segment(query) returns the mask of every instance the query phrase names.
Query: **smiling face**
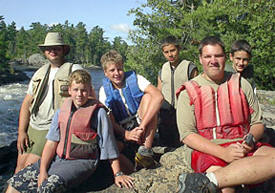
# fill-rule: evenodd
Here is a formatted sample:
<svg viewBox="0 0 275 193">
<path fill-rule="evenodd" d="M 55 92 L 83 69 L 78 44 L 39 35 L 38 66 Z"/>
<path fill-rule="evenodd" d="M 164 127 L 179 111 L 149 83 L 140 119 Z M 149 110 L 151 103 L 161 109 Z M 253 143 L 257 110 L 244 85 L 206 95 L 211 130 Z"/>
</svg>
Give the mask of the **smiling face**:
<svg viewBox="0 0 275 193">
<path fill-rule="evenodd" d="M 224 75 L 224 70 L 226 58 L 225 54 L 221 46 L 217 44 L 211 45 L 210 44 L 203 47 L 202 50 L 200 57 L 199 56 L 200 62 L 203 66 L 204 71 L 203 75 L 206 79 L 211 80 L 217 83 L 219 83 L 223 81 Z"/>
<path fill-rule="evenodd" d="M 57 67 L 58 67 L 64 63 L 64 54 L 65 56 L 64 51 L 65 53 L 64 48 L 63 46 L 48 46 L 50 47 L 45 47 L 44 52 L 44 53 L 46 57 L 51 63 L 52 64 Z"/>
<path fill-rule="evenodd" d="M 162 51 L 163 54 L 167 61 L 169 61 L 171 65 L 177 66 L 176 65 L 178 64 L 179 58 L 179 49 L 173 44 L 169 44 L 165 46 L 163 46 Z"/>
<path fill-rule="evenodd" d="M 116 89 L 117 88 L 122 88 L 124 84 L 124 74 L 123 65 L 121 64 L 117 64 L 113 62 L 109 62 L 106 64 L 106 68 L 104 69 L 104 73 L 106 77 L 108 77 Z"/>
<path fill-rule="evenodd" d="M 232 62 L 232 67 L 236 70 L 234 71 L 238 72 L 242 73 L 244 70 L 248 65 L 250 60 L 250 55 L 245 51 L 242 50 L 234 52 L 234 54 L 230 54 L 230 59 Z"/>
<path fill-rule="evenodd" d="M 76 81 L 72 81 L 71 85 L 70 86 L 68 91 L 71 96 L 71 100 L 72 99 L 74 104 L 76 108 L 78 108 L 84 105 L 88 100 L 88 98 L 91 92 L 91 88 L 90 84 L 76 83 Z"/>
</svg>

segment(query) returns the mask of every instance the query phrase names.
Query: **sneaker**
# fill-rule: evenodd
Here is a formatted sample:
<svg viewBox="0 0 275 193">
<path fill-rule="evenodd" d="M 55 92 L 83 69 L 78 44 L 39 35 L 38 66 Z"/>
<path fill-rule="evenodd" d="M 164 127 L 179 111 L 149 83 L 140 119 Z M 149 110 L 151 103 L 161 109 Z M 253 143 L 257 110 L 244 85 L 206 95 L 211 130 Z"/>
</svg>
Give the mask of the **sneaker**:
<svg viewBox="0 0 275 193">
<path fill-rule="evenodd" d="M 136 167 L 135 165 L 136 170 L 138 170 L 142 168 L 151 169 L 159 167 L 161 165 L 156 161 L 155 161 L 152 155 L 148 156 L 143 155 L 139 152 L 137 152 L 135 156 Z"/>
<path fill-rule="evenodd" d="M 180 174 L 178 178 L 178 186 L 177 193 L 219 193 L 220 191 L 217 186 L 208 179 L 204 174 L 198 173 L 182 173 L 184 174 Z"/>
</svg>

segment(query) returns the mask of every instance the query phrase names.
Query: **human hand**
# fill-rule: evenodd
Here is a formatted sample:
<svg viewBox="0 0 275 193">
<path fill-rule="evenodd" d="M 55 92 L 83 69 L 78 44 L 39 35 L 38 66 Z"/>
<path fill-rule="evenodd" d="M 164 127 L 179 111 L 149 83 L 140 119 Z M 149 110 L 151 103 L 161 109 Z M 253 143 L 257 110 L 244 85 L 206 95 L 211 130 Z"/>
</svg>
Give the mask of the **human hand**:
<svg viewBox="0 0 275 193">
<path fill-rule="evenodd" d="M 238 160 L 242 158 L 246 155 L 246 151 L 243 146 L 243 145 L 238 142 L 237 143 L 231 144 L 227 147 L 225 147 L 226 151 L 224 160 L 225 161 L 229 163 L 234 162 L 232 161 Z"/>
<path fill-rule="evenodd" d="M 19 154 L 23 154 L 23 153 L 26 149 L 26 147 L 29 147 L 29 139 L 28 134 L 24 131 L 22 131 L 18 133 L 17 145 L 17 149 Z"/>
<path fill-rule="evenodd" d="M 48 177 L 48 173 L 46 172 L 40 172 L 39 176 L 38 177 L 38 187 L 40 187 L 44 180 L 46 180 Z"/>
<path fill-rule="evenodd" d="M 118 187 L 123 188 L 121 187 L 132 188 L 134 184 L 133 182 L 134 178 L 131 177 L 126 175 L 119 175 L 121 176 L 116 176 L 115 179 L 115 183 Z"/>
<path fill-rule="evenodd" d="M 128 141 L 133 141 L 139 144 L 142 144 L 143 140 L 143 134 L 144 130 L 138 127 L 134 128 L 133 130 L 129 131 L 125 131 L 125 140 Z"/>
</svg>

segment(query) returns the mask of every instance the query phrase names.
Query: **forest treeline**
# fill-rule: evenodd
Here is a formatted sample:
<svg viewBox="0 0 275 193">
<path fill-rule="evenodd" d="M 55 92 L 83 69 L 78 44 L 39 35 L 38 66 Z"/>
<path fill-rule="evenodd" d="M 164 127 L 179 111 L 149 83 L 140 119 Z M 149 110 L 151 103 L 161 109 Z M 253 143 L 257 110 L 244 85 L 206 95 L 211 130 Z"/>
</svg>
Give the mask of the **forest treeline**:
<svg viewBox="0 0 275 193">
<path fill-rule="evenodd" d="M 85 24 L 81 22 L 74 26 L 67 21 L 63 24 L 54 25 L 54 26 L 43 25 L 38 22 L 30 24 L 30 29 L 26 30 L 23 28 L 16 30 L 16 25 L 14 22 L 7 26 L 4 21 L 4 16 L 0 16 L 0 69 L 3 69 L 9 59 L 22 59 L 24 60 L 32 54 L 39 52 L 37 45 L 44 41 L 45 34 L 49 31 L 61 31 L 66 43 L 71 44 L 72 50 L 68 57 L 71 61 L 87 65 L 100 65 L 99 61 L 102 54 L 110 49 L 117 49 L 124 56 L 126 69 L 133 69 L 155 83 L 159 71 L 164 61 L 160 47 L 160 43 L 163 38 L 169 35 L 174 35 L 180 40 L 183 51 L 181 52 L 182 58 L 187 59 L 192 61 L 201 69 L 198 59 L 198 45 L 200 40 L 208 35 L 217 35 L 223 40 L 226 46 L 226 51 L 229 52 L 230 46 L 233 41 L 239 39 L 246 39 L 253 47 L 251 65 L 254 65 L 255 75 L 255 79 L 258 89 L 274 90 L 275 84 L 275 1 L 269 0 L 147 0 L 145 3 L 134 9 L 129 10 L 129 14 L 136 16 L 134 22 L 135 30 L 129 32 L 129 38 L 133 44 L 129 45 L 120 37 L 116 37 L 111 43 L 104 35 L 104 30 L 96 25 L 88 34 Z M 230 64 L 229 59 L 226 63 Z"/>
</svg>

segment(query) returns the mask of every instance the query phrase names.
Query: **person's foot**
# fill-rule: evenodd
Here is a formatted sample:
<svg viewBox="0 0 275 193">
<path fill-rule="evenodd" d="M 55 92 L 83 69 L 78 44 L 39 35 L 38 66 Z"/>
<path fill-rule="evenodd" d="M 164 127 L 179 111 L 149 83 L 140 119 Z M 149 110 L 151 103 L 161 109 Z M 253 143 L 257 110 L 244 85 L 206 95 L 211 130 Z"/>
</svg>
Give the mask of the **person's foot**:
<svg viewBox="0 0 275 193">
<path fill-rule="evenodd" d="M 178 180 L 178 186 L 177 193 L 219 193 L 220 191 L 217 186 L 208 179 L 204 174 L 198 173 L 183 173 L 179 175 Z"/>
<path fill-rule="evenodd" d="M 160 164 L 156 161 L 155 161 L 153 157 L 154 153 L 153 153 L 152 149 L 148 149 L 143 146 L 140 146 L 137 153 L 136 152 L 135 158 L 136 166 L 136 170 L 138 170 L 142 168 L 150 169 L 158 167 Z"/>
</svg>

